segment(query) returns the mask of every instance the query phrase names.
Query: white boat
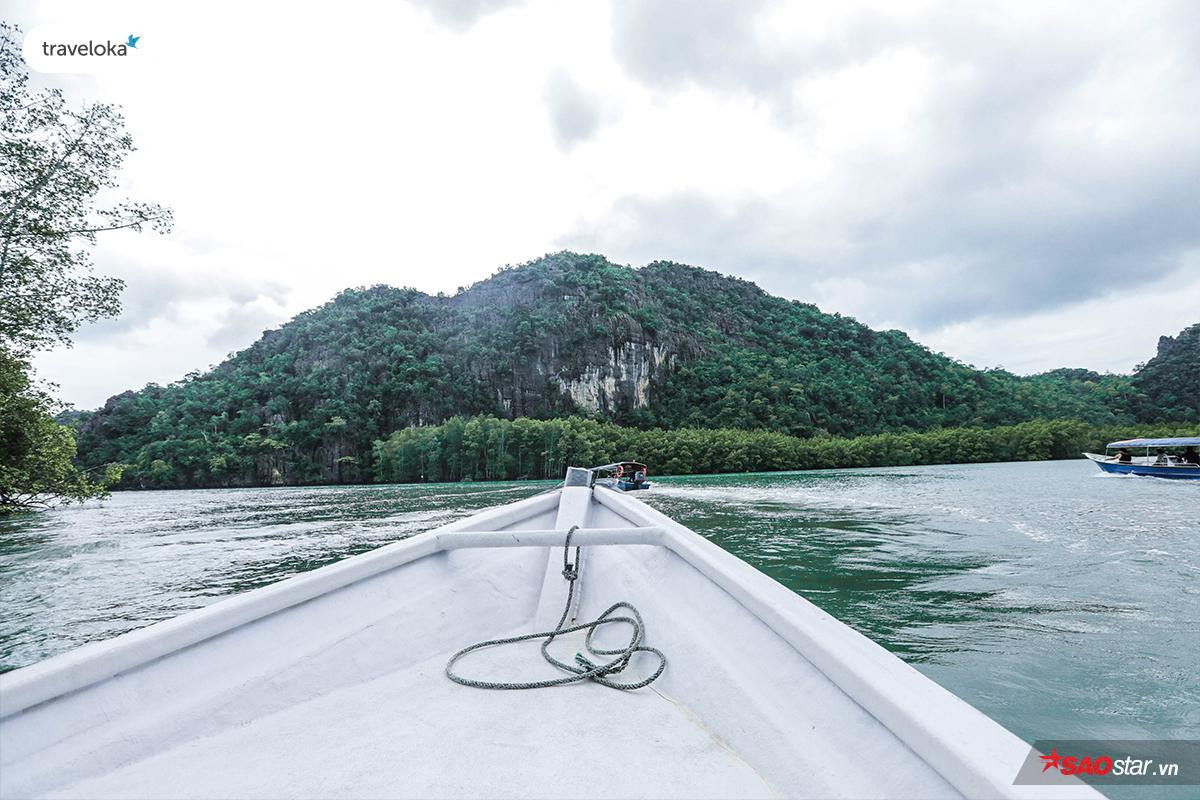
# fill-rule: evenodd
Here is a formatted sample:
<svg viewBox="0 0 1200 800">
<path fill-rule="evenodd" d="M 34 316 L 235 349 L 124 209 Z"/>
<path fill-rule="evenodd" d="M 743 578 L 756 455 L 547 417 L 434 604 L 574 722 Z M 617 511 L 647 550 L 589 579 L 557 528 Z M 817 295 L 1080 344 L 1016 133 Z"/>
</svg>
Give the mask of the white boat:
<svg viewBox="0 0 1200 800">
<path fill-rule="evenodd" d="M 1012 784 L 1031 747 L 982 713 L 788 589 L 626 493 L 591 484 L 590 472 L 572 469 L 561 489 L 480 513 L 376 550 L 0 676 L 0 798 L 325 797 L 692 797 L 1101 798 L 1086 785 L 1034 786 Z M 590 620 L 618 600 L 635 604 L 645 620 L 645 644 L 664 652 L 667 664 L 657 681 L 637 691 L 616 691 L 593 681 L 530 691 L 491 691 L 453 683 L 444 672 L 450 655 L 477 640 L 551 629 L 564 611 L 564 537 L 570 529 L 582 552 L 569 617 Z M 482 680 L 519 681 L 566 677 L 528 643 L 469 652 L 453 668 Z M 658 668 L 657 655 L 639 651 L 614 681 L 637 682 Z M 583 647 L 582 632 L 560 636 L 550 649 L 566 660 Z M 629 639 L 629 626 L 615 623 L 597 635 L 603 643 Z"/>
<path fill-rule="evenodd" d="M 1083 455 L 1094 463 L 1104 472 L 1111 474 L 1180 479 L 1200 480 L 1200 457 L 1195 449 L 1200 445 L 1200 437 L 1173 437 L 1169 438 L 1142 438 L 1117 441 L 1107 444 L 1105 456 L 1084 451 Z M 1128 451 L 1143 449 L 1145 456 L 1136 456 Z"/>
</svg>

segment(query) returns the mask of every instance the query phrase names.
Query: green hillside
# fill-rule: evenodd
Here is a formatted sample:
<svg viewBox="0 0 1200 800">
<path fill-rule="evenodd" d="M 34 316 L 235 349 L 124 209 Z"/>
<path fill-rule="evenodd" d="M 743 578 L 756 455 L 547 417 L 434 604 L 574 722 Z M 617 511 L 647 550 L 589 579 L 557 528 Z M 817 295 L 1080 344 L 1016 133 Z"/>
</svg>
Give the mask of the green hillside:
<svg viewBox="0 0 1200 800">
<path fill-rule="evenodd" d="M 448 297 L 383 286 L 348 290 L 320 308 L 305 312 L 207 373 L 113 397 L 98 411 L 78 415 L 79 459 L 86 466 L 125 462 L 124 486 L 199 486 L 366 481 L 376 474 L 373 443 L 409 426 L 438 424 L 454 416 L 493 415 L 501 418 L 585 416 L 630 427 L 759 429 L 798 437 L 839 436 L 1007 425 L 1038 419 L 1072 419 L 1099 425 L 1196 419 L 1194 399 L 1158 405 L 1169 393 L 1153 358 L 1136 378 L 1065 369 L 1023 379 L 1001 370 L 976 370 L 915 343 L 900 331 L 875 331 L 847 317 L 769 295 L 750 282 L 683 265 L 658 261 L 636 270 L 612 264 L 600 256 L 559 253 L 510 269 Z"/>
<path fill-rule="evenodd" d="M 1133 383 L 1140 396 L 1139 415 L 1144 418 L 1180 420 L 1200 420 L 1200 322 L 1183 329 L 1176 337 L 1160 336 L 1156 356 L 1137 368 Z"/>
</svg>

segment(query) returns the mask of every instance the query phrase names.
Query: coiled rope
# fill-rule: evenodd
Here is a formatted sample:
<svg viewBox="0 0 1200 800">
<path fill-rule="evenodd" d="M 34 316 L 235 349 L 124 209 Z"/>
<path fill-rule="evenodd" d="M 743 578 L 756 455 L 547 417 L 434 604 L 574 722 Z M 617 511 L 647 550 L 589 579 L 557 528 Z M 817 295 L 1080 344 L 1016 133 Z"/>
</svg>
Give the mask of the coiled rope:
<svg viewBox="0 0 1200 800">
<path fill-rule="evenodd" d="M 565 685 L 590 680 L 611 688 L 626 691 L 640 689 L 655 681 L 664 671 L 668 659 L 660 650 L 643 644 L 645 628 L 641 615 L 631 603 L 616 602 L 593 621 L 565 627 L 579 574 L 580 547 L 576 546 L 574 563 L 569 560 L 572 537 L 579 526 L 572 526 L 565 536 L 562 577 L 569 582 L 566 603 L 560 620 L 553 630 L 483 641 L 461 649 L 450 657 L 445 668 L 446 676 L 455 683 L 476 688 L 504 690 L 533 689 Z M 468 653 L 486 648 L 531 640 L 542 638 L 541 652 L 546 661 L 569 674 L 559 678 L 522 682 L 493 682 L 463 677 L 454 673 L 453 668 L 456 662 Z M 606 663 L 596 663 L 580 652 L 575 654 L 575 664 L 566 663 L 552 656 L 547 649 L 557 636 L 582 630 L 588 630 L 584 643 L 586 650 L 598 660 L 608 656 L 617 656 Z M 635 653 L 651 653 L 660 660 L 657 668 L 650 676 L 635 682 L 623 682 L 610 678 L 626 668 Z M 606 649 L 593 645 L 593 637 L 601 626 L 613 623 L 628 623 L 632 628 L 632 635 L 626 647 Z M 627 609 L 631 616 L 609 616 L 619 609 Z"/>
</svg>

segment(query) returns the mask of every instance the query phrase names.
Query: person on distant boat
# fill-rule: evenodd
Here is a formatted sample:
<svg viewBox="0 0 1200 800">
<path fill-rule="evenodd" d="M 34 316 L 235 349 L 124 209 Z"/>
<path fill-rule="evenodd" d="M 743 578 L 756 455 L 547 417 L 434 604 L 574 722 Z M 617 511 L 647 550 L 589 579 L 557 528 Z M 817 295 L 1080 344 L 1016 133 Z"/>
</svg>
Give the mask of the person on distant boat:
<svg viewBox="0 0 1200 800">
<path fill-rule="evenodd" d="M 1170 464 L 1166 454 L 1165 448 L 1156 448 L 1156 458 L 1152 465 L 1159 466 L 1166 466 Z"/>
<path fill-rule="evenodd" d="M 1111 457 L 1110 460 L 1114 460 L 1120 463 L 1132 463 L 1132 458 L 1128 451 L 1124 448 L 1120 448 L 1117 454 Z"/>
<path fill-rule="evenodd" d="M 1188 446 L 1182 456 L 1181 463 L 1200 466 L 1200 454 L 1195 446 Z"/>
</svg>

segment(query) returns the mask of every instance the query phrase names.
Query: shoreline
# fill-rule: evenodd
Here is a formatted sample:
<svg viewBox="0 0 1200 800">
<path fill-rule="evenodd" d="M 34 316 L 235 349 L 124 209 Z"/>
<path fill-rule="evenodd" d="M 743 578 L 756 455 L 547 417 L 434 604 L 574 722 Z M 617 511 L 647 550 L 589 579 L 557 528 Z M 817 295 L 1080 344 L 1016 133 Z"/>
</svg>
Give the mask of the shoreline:
<svg viewBox="0 0 1200 800">
<path fill-rule="evenodd" d="M 458 487 L 495 484 L 545 484 L 555 487 L 559 482 L 550 478 L 519 477 L 488 480 L 461 479 L 454 481 L 362 482 L 325 483 L 261 484 L 185 487 L 123 487 L 110 490 L 111 494 L 126 494 L 140 492 L 192 492 L 222 490 L 307 489 L 367 488 L 372 487 L 382 488 L 407 486 L 443 487 Z M 799 469 L 755 470 L 722 472 L 660 473 L 652 476 L 653 480 L 688 478 L 718 478 L 757 475 L 774 475 L 783 476 L 808 473 L 837 472 L 851 470 L 899 469 L 925 467 L 944 467 L 1061 462 L 1080 462 L 1088 460 L 1083 456 L 1072 456 L 1017 460 L 1001 460 L 952 461 L 911 464 L 834 466 Z M 1103 477 L 1102 473 L 1097 473 L 1097 477 Z"/>
</svg>

